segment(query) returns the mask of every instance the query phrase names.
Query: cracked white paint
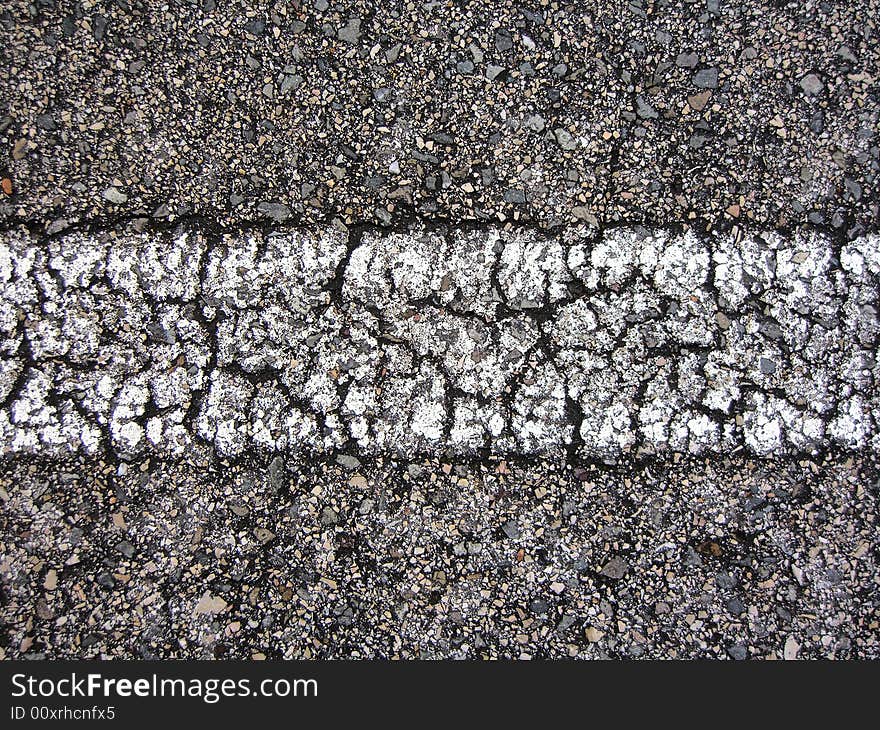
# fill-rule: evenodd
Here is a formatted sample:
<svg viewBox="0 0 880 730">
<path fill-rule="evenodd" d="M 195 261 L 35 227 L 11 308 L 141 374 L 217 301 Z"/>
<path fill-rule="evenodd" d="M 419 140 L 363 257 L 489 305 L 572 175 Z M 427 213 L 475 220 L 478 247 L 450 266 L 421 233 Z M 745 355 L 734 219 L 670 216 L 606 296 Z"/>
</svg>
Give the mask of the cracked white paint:
<svg viewBox="0 0 880 730">
<path fill-rule="evenodd" d="M 366 451 L 494 451 L 528 454 L 573 450 L 582 457 L 612 459 L 628 452 L 749 450 L 760 455 L 812 451 L 830 446 L 880 451 L 877 344 L 880 239 L 874 234 L 840 246 L 820 233 L 699 236 L 662 230 L 569 228 L 554 236 L 526 229 L 367 231 L 357 237 L 331 227 L 306 231 L 209 233 L 193 227 L 162 234 L 73 233 L 41 242 L 18 230 L 0 236 L 0 438 L 5 453 L 113 450 L 125 458 L 152 451 L 180 456 L 199 439 L 232 456 L 254 450 L 320 451 L 350 445 Z"/>
</svg>

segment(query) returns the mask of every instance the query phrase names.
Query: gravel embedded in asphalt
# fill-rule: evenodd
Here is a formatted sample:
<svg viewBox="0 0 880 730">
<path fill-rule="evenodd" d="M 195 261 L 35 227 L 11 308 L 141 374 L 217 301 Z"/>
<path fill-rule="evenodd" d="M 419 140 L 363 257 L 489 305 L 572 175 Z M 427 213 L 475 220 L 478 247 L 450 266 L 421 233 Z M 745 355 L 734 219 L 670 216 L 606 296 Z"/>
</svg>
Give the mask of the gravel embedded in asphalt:
<svg viewBox="0 0 880 730">
<path fill-rule="evenodd" d="M 879 658 L 877 499 L 880 438 L 878 372 L 880 48 L 873 1 L 803 3 L 648 0 L 419 3 L 307 0 L 258 5 L 247 0 L 8 1 L 0 15 L 0 658 L 562 657 Z"/>
<path fill-rule="evenodd" d="M 741 457 L 684 458 L 613 469 L 548 460 L 363 458 L 353 469 L 326 459 L 277 463 L 225 462 L 198 448 L 180 463 L 149 459 L 128 464 L 104 460 L 0 461 L 0 575 L 3 587 L 2 657 L 261 658 L 455 657 L 708 658 L 879 658 L 880 646 L 877 461 L 843 456 L 804 460 L 753 460 Z"/>
<path fill-rule="evenodd" d="M 710 3 L 633 1 L 456 3 L 298 2 L 261 7 L 239 1 L 58 3 L 9 0 L 0 14 L 0 148 L 6 150 L 0 168 L 13 193 L 0 195 L 0 220 L 35 223 L 142 216 L 163 219 L 195 213 L 229 224 L 258 220 L 315 222 L 386 223 L 412 217 L 460 220 L 530 220 L 546 226 L 583 220 L 604 224 L 690 222 L 702 232 L 737 219 L 769 228 L 818 223 L 857 235 L 877 227 L 879 47 L 873 2 L 787 4 L 767 1 Z"/>
</svg>

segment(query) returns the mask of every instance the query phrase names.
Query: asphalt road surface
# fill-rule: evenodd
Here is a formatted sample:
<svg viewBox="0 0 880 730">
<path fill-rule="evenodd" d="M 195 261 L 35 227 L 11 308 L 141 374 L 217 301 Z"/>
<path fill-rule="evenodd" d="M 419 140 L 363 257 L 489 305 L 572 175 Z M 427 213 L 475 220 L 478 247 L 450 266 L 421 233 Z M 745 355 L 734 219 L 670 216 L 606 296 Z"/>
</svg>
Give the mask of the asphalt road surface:
<svg viewBox="0 0 880 730">
<path fill-rule="evenodd" d="M 461 3 L 17 2 L 0 13 L 0 657 L 58 657 L 559 657 L 880 658 L 880 559 L 876 505 L 880 488 L 880 195 L 878 3 L 689 2 Z"/>
</svg>

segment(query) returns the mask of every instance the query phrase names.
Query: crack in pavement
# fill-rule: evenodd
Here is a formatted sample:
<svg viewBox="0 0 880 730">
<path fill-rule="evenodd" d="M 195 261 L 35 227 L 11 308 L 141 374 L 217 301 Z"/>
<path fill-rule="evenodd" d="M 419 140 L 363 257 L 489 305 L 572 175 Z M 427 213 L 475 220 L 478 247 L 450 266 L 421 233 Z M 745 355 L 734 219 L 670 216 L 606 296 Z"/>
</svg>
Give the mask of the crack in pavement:
<svg viewBox="0 0 880 730">
<path fill-rule="evenodd" d="M 734 231 L 705 236 L 670 229 L 567 227 L 548 231 L 525 227 L 412 225 L 397 230 L 331 225 L 299 229 L 247 228 L 223 231 L 190 220 L 174 229 L 140 232 L 80 229 L 43 238 L 22 228 L 0 234 L 0 429 L 5 453 L 108 452 L 127 461 L 149 452 L 178 457 L 201 442 L 226 458 L 256 451 L 319 452 L 552 454 L 607 462 L 668 452 L 732 452 L 744 449 L 759 455 L 809 453 L 831 448 L 878 451 L 878 289 L 880 242 L 876 234 L 844 242 L 817 231 Z"/>
</svg>

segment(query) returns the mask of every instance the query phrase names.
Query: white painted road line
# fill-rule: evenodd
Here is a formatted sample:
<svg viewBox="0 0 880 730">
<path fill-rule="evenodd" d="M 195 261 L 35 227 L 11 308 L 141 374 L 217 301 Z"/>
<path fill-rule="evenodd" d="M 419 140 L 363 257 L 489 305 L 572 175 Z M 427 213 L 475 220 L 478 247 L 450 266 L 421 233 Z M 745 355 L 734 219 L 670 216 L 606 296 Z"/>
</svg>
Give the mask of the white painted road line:
<svg viewBox="0 0 880 730">
<path fill-rule="evenodd" d="M 510 454 L 555 453 L 612 460 L 624 454 L 748 450 L 760 455 L 801 453 L 831 448 L 880 451 L 877 345 L 880 238 L 875 235 L 842 244 L 819 233 L 762 232 L 706 238 L 660 230 L 568 228 L 553 236 L 530 229 L 412 229 L 402 233 L 325 229 L 213 233 L 192 227 L 140 234 L 69 234 L 43 242 L 17 231 L 0 234 L 0 438 L 5 453 L 93 453 L 107 447 L 124 459 L 149 451 L 178 456 L 198 441 L 209 442 L 225 457 L 251 450 L 322 451 L 342 448 L 408 454 L 444 450 L 464 454 L 483 448 Z"/>
</svg>

